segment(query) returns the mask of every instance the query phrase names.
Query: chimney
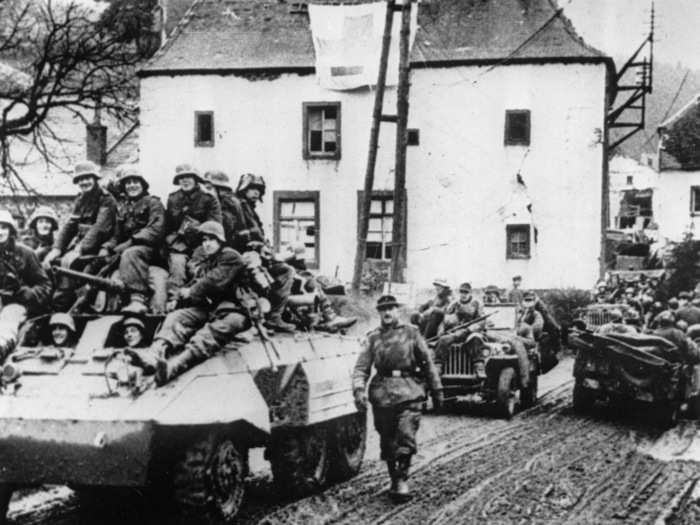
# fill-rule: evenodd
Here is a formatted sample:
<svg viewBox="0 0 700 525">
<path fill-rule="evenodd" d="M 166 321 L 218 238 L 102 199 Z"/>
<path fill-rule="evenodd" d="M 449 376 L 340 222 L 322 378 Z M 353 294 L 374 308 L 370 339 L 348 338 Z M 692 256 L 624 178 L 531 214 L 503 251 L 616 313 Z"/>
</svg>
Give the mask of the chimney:
<svg viewBox="0 0 700 525">
<path fill-rule="evenodd" d="M 86 158 L 100 166 L 104 166 L 106 159 L 107 133 L 107 127 L 101 124 L 100 111 L 97 107 L 93 122 L 86 125 Z"/>
</svg>

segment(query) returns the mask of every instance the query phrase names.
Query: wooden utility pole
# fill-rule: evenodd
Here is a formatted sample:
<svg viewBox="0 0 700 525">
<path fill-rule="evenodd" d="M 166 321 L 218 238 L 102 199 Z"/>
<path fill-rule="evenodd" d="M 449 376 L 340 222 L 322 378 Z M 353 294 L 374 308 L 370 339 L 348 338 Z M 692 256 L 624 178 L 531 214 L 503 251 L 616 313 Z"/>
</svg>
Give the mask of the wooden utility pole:
<svg viewBox="0 0 700 525">
<path fill-rule="evenodd" d="M 391 36 L 396 0 L 387 0 L 387 6 L 376 90 L 370 135 L 368 158 L 367 163 L 364 182 L 364 190 L 359 218 L 359 228 L 357 240 L 352 287 L 355 292 L 359 291 L 364 261 L 366 257 L 366 242 L 369 220 L 370 208 L 377 154 L 380 125 L 382 118 L 383 99 L 385 90 L 388 59 L 391 41 Z"/>
<path fill-rule="evenodd" d="M 407 236 L 406 169 L 407 134 L 409 102 L 409 80 L 410 66 L 409 61 L 411 12 L 412 0 L 404 0 L 402 7 L 400 38 L 399 73 L 397 93 L 397 119 L 394 192 L 394 207 L 392 241 L 391 282 L 404 282 L 407 257 Z"/>
</svg>

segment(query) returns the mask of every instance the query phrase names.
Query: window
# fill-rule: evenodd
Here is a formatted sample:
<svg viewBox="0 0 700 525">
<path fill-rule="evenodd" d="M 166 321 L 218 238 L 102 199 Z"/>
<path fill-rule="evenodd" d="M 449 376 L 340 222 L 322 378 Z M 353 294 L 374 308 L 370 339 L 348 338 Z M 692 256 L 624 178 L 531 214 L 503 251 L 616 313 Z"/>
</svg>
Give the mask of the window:
<svg viewBox="0 0 700 525">
<path fill-rule="evenodd" d="M 275 247 L 278 251 L 282 250 L 293 242 L 301 241 L 306 249 L 305 258 L 307 266 L 311 268 L 319 268 L 319 191 L 275 191 L 273 195 L 274 205 L 274 215 Z"/>
<path fill-rule="evenodd" d="M 506 241 L 507 239 L 506 256 L 507 259 L 525 259 L 530 258 L 530 225 L 526 224 L 521 225 L 506 225 Z"/>
<path fill-rule="evenodd" d="M 195 114 L 195 147 L 214 147 L 214 115 L 212 111 L 197 111 Z"/>
<path fill-rule="evenodd" d="M 407 140 L 407 145 L 410 146 L 415 146 L 419 145 L 420 141 L 420 130 L 415 128 L 412 128 L 407 130 L 408 135 Z"/>
<path fill-rule="evenodd" d="M 307 159 L 322 158 L 340 160 L 340 101 L 330 103 L 303 103 L 303 158 Z"/>
<path fill-rule="evenodd" d="M 633 185 L 633 177 L 632 175 L 628 175 L 626 178 L 626 184 L 629 185 Z"/>
<path fill-rule="evenodd" d="M 370 210 L 365 257 L 369 259 L 386 260 L 390 260 L 392 253 L 393 209 L 393 192 L 389 191 L 376 191 L 372 193 L 372 198 L 370 204 Z M 359 190 L 358 195 L 358 229 L 359 227 L 359 218 L 361 211 L 364 192 Z"/>
<path fill-rule="evenodd" d="M 700 186 L 691 186 L 690 205 L 690 210 L 692 215 L 700 215 Z"/>
<path fill-rule="evenodd" d="M 530 110 L 507 110 L 505 122 L 505 145 L 530 145 Z"/>
</svg>

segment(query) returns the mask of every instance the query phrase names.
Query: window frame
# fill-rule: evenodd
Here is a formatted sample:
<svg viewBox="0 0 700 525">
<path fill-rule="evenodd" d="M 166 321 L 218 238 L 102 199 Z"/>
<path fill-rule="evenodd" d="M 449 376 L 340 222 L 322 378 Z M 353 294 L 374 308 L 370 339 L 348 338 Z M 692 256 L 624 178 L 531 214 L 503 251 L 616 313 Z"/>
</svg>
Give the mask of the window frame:
<svg viewBox="0 0 700 525">
<path fill-rule="evenodd" d="M 522 223 L 518 224 L 506 224 L 506 259 L 511 260 L 526 260 L 531 258 L 532 254 L 532 229 L 531 224 L 525 224 Z M 526 238 L 527 248 L 527 254 L 514 253 L 512 249 L 511 235 L 517 232 L 525 232 L 527 236 Z"/>
<path fill-rule="evenodd" d="M 532 127 L 531 112 L 529 109 L 510 109 L 505 111 L 504 138 L 504 146 L 530 146 L 531 142 L 531 125 Z M 523 139 L 517 139 L 511 138 L 509 131 L 510 127 L 509 125 L 511 116 L 515 116 L 518 115 L 525 115 L 527 118 L 527 122 L 526 137 Z"/>
<path fill-rule="evenodd" d="M 281 248 L 281 241 L 280 237 L 281 231 L 281 204 L 286 202 L 297 201 L 312 201 L 314 204 L 314 226 L 315 230 L 314 235 L 314 261 L 306 263 L 309 269 L 318 269 L 320 266 L 320 226 L 321 222 L 320 211 L 320 191 L 297 191 L 277 190 L 273 192 L 273 229 L 274 235 L 273 242 L 276 252 L 279 252 Z"/>
<path fill-rule="evenodd" d="M 394 194 L 393 190 L 373 190 L 371 194 L 372 199 L 390 200 L 394 201 Z M 360 218 L 362 211 L 362 204 L 365 192 L 362 190 L 358 190 L 357 195 L 357 233 L 359 238 Z M 391 259 L 380 258 L 380 259 L 367 257 L 367 249 L 365 245 L 365 252 L 363 260 L 382 261 L 390 261 Z M 392 239 L 390 243 L 393 252 L 394 245 L 393 232 L 393 227 L 392 230 Z M 406 202 L 408 210 L 408 204 L 406 192 L 404 190 L 404 201 Z M 395 206 L 394 211 L 391 215 L 393 220 L 395 217 Z M 404 238 L 406 234 L 406 230 L 404 230 Z M 387 243 L 383 243 L 383 247 L 385 247 Z"/>
<path fill-rule="evenodd" d="M 302 157 L 306 160 L 340 160 L 341 156 L 341 101 L 317 101 L 313 102 L 302 102 L 302 120 L 303 124 L 302 129 Z M 335 151 L 328 153 L 310 152 L 309 121 L 309 109 L 326 108 L 333 107 L 336 111 L 336 146 Z"/>
<path fill-rule="evenodd" d="M 215 126 L 214 111 L 194 111 L 194 147 L 214 147 L 215 141 Z M 211 119 L 211 141 L 206 141 L 200 140 L 199 131 L 199 119 L 203 116 L 209 116 Z"/>
<path fill-rule="evenodd" d="M 694 185 L 690 187 L 690 216 L 700 216 L 700 199 L 695 199 L 695 192 L 698 191 L 698 197 L 700 197 L 700 185 Z"/>
</svg>

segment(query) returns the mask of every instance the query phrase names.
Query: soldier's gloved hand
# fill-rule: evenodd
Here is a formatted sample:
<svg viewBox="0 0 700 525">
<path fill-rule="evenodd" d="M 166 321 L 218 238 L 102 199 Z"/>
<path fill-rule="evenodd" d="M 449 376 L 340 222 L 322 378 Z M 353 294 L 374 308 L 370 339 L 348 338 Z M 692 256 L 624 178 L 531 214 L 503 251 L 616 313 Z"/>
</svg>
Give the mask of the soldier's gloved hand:
<svg viewBox="0 0 700 525">
<path fill-rule="evenodd" d="M 121 243 L 114 247 L 114 252 L 117 254 L 121 254 L 128 248 L 132 246 L 132 242 L 133 241 L 129 240 L 122 243 Z"/>
<path fill-rule="evenodd" d="M 432 397 L 433 409 L 436 411 L 440 411 L 444 404 L 444 395 L 442 390 L 439 389 L 432 392 Z"/>
<path fill-rule="evenodd" d="M 42 264 L 45 269 L 50 269 L 52 262 L 60 256 L 60 252 L 59 250 L 54 248 L 49 251 L 45 257 Z"/>
<path fill-rule="evenodd" d="M 16 292 L 14 297 L 19 303 L 26 304 L 32 300 L 33 296 L 31 288 L 27 286 L 21 286 Z"/>
<path fill-rule="evenodd" d="M 110 252 L 108 248 L 104 247 L 100 249 L 97 255 L 99 256 L 97 257 L 108 257 L 110 254 Z"/>
<path fill-rule="evenodd" d="M 358 389 L 360 388 L 354 390 L 354 397 L 355 405 L 358 411 L 363 412 L 367 411 L 368 399 L 364 389 Z"/>
</svg>

